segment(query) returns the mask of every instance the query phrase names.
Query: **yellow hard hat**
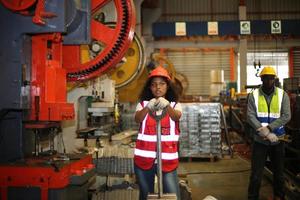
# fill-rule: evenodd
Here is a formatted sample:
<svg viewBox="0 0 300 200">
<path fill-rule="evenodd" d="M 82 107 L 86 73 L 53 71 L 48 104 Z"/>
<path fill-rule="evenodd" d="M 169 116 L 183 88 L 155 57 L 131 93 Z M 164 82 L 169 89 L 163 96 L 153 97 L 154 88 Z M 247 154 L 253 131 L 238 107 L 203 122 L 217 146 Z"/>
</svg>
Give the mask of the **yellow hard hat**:
<svg viewBox="0 0 300 200">
<path fill-rule="evenodd" d="M 260 76 L 267 75 L 272 75 L 277 76 L 275 71 L 273 67 L 269 66 L 265 66 L 267 67 L 264 67 L 259 76 L 262 77 Z"/>
</svg>

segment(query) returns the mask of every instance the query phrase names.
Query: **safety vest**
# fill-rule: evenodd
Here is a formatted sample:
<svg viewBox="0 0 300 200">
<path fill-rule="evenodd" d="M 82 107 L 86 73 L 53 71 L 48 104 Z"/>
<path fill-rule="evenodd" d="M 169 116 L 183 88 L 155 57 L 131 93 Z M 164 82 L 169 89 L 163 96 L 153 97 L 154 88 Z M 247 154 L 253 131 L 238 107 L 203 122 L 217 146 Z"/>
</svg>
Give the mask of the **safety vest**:
<svg viewBox="0 0 300 200">
<path fill-rule="evenodd" d="M 136 143 L 134 154 L 134 161 L 137 166 L 145 170 L 150 169 L 153 165 L 156 158 L 157 151 L 156 150 L 157 141 L 156 130 L 156 120 L 148 114 L 147 114 L 143 121 L 140 125 L 140 127 Z M 180 130 L 179 129 L 179 121 L 173 121 L 167 113 L 161 120 L 161 132 L 162 168 L 163 172 L 168 172 L 173 170 L 177 168 L 178 164 L 178 142 Z M 147 105 L 147 101 L 143 101 L 141 106 Z M 176 102 L 171 102 L 171 107 L 175 106 Z"/>
<path fill-rule="evenodd" d="M 284 92 L 282 89 L 275 87 L 275 90 L 271 100 L 270 105 L 268 105 L 264 95 L 259 92 L 259 89 L 254 89 L 253 94 L 255 102 L 257 115 L 257 119 L 261 122 L 262 126 L 266 126 L 275 120 L 280 117 L 282 100 Z M 280 136 L 286 133 L 283 126 L 276 128 L 272 131 L 278 136 Z"/>
</svg>

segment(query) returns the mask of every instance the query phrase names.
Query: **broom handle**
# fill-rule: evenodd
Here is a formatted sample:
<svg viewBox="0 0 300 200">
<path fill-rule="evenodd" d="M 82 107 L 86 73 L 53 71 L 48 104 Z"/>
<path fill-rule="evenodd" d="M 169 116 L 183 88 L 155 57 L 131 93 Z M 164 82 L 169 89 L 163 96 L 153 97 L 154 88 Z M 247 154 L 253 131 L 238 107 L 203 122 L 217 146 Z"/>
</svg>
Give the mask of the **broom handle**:
<svg viewBox="0 0 300 200">
<path fill-rule="evenodd" d="M 162 158 L 161 137 L 161 125 L 160 121 L 166 114 L 166 109 L 163 109 L 161 115 L 157 115 L 156 112 L 150 112 L 150 115 L 156 120 L 156 124 L 157 142 L 157 153 L 156 157 L 157 161 L 157 168 L 158 186 L 158 195 L 159 199 L 163 197 L 163 192 L 162 175 Z"/>
<path fill-rule="evenodd" d="M 161 151 L 162 153 L 161 144 L 161 127 L 160 120 L 158 120 L 156 121 L 157 127 L 157 169 L 158 185 L 158 196 L 160 199 L 163 195 L 163 191 L 162 176 L 162 160 Z"/>
</svg>

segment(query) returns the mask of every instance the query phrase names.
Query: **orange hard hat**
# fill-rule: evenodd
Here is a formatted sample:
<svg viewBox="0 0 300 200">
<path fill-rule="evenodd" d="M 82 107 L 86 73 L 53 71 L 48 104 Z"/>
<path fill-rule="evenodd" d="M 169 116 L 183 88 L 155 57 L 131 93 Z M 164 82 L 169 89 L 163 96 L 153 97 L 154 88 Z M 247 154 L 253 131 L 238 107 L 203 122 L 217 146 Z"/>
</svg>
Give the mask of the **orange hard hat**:
<svg viewBox="0 0 300 200">
<path fill-rule="evenodd" d="M 170 76 L 166 69 L 161 66 L 156 67 L 154 70 L 152 70 L 148 77 L 149 78 L 156 76 L 161 76 L 167 78 L 169 80 L 171 80 Z"/>
</svg>

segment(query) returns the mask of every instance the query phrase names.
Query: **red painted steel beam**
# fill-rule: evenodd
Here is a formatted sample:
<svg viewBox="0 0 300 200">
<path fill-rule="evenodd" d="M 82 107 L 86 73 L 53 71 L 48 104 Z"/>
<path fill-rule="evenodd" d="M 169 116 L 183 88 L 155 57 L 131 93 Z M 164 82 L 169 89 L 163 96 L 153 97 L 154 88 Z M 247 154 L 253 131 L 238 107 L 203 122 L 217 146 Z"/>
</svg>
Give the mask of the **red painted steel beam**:
<svg viewBox="0 0 300 200">
<path fill-rule="evenodd" d="M 66 70 L 62 68 L 62 39 L 60 34 L 56 33 L 52 34 L 45 34 L 37 35 L 32 37 L 32 52 L 31 97 L 31 107 L 30 120 L 41 121 L 58 121 L 74 119 L 74 111 L 73 104 L 67 103 Z"/>
</svg>

